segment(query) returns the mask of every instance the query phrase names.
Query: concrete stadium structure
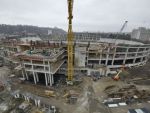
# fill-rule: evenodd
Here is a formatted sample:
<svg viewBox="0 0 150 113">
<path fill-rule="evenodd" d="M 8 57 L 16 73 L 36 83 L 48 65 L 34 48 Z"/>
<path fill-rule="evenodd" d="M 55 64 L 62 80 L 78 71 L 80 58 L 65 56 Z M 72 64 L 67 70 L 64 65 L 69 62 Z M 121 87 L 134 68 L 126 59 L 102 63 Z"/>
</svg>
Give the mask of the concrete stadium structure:
<svg viewBox="0 0 150 113">
<path fill-rule="evenodd" d="M 75 34 L 74 45 L 74 58 L 75 74 L 82 73 L 86 75 L 91 75 L 96 73 L 100 76 L 107 76 L 108 74 L 112 74 L 117 73 L 118 70 L 122 68 L 122 66 L 128 67 L 141 66 L 145 64 L 148 61 L 150 52 L 150 45 L 145 44 L 133 41 L 116 39 L 105 38 L 101 38 L 98 34 L 94 33 L 87 34 L 83 33 Z M 6 39 L 2 41 L 0 54 L 5 60 L 10 61 L 15 63 L 16 65 L 15 69 L 18 69 L 22 73 L 22 77 L 27 80 L 32 80 L 36 84 L 43 78 L 46 86 L 50 85 L 51 87 L 55 82 L 55 78 L 62 74 L 66 75 L 67 71 L 67 46 L 66 35 L 52 38 L 45 40 L 41 40 L 35 41 L 37 40 L 31 41 L 30 39 L 25 41 L 17 40 L 10 40 Z"/>
</svg>

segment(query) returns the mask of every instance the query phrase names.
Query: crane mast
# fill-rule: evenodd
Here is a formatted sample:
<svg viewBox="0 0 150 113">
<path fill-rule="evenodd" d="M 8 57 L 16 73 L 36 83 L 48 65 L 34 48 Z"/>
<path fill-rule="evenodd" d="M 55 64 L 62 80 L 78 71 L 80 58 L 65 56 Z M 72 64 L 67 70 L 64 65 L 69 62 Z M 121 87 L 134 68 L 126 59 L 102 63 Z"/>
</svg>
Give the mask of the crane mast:
<svg viewBox="0 0 150 113">
<path fill-rule="evenodd" d="M 67 47 L 68 57 L 67 72 L 67 78 L 68 82 L 72 82 L 73 78 L 74 69 L 73 64 L 73 36 L 74 38 L 72 30 L 72 25 L 73 13 L 72 15 L 73 7 L 73 0 L 68 0 L 68 28 L 67 43 Z"/>
</svg>

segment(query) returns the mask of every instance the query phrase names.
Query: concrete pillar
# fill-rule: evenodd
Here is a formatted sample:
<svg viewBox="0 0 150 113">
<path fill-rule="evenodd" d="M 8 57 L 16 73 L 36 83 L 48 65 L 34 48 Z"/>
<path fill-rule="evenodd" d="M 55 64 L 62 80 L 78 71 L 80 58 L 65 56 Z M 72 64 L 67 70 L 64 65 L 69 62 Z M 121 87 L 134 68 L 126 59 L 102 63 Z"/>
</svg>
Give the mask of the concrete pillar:
<svg viewBox="0 0 150 113">
<path fill-rule="evenodd" d="M 25 70 L 26 79 L 29 80 L 29 78 L 27 72 Z"/>
<path fill-rule="evenodd" d="M 47 76 L 45 72 L 45 81 L 46 87 L 48 85 Z"/>
<path fill-rule="evenodd" d="M 115 46 L 115 50 L 113 54 L 112 65 L 114 65 L 114 63 L 116 52 L 116 48 Z"/>
<path fill-rule="evenodd" d="M 109 54 L 110 50 L 110 48 L 107 49 L 106 60 L 105 65 L 107 65 L 108 61 Z"/>
<path fill-rule="evenodd" d="M 48 73 L 47 75 L 48 81 L 48 85 L 50 82 L 50 78 Z"/>
<path fill-rule="evenodd" d="M 89 68 L 87 71 L 87 75 L 90 76 L 91 74 L 91 70 Z"/>
<path fill-rule="evenodd" d="M 34 83 L 36 84 L 37 83 L 35 73 L 33 72 Z"/>
<path fill-rule="evenodd" d="M 100 52 L 100 58 L 99 65 L 101 65 L 102 55 Z"/>
<path fill-rule="evenodd" d="M 109 71 L 105 70 L 105 76 L 108 76 L 108 72 Z"/>
<path fill-rule="evenodd" d="M 124 65 L 127 59 L 129 48 L 127 48 L 125 55 L 125 59 L 124 59 L 123 63 Z"/>
<path fill-rule="evenodd" d="M 53 113 L 56 113 L 56 107 L 55 106 L 51 106 L 51 107 L 53 111 Z"/>
<path fill-rule="evenodd" d="M 52 75 L 52 84 L 54 84 L 54 76 L 53 78 L 54 75 L 52 73 L 51 77 Z"/>
<path fill-rule="evenodd" d="M 102 76 L 105 76 L 105 70 L 103 68 L 102 72 Z"/>
<path fill-rule="evenodd" d="M 52 79 L 50 78 L 52 78 L 51 75 L 52 74 L 49 74 L 50 80 L 50 86 L 52 86 Z"/>
<path fill-rule="evenodd" d="M 38 107 L 40 107 L 40 100 L 38 100 L 37 103 Z"/>
<path fill-rule="evenodd" d="M 27 101 L 30 102 L 29 96 L 28 98 L 27 96 Z"/>
<path fill-rule="evenodd" d="M 39 77 L 37 72 L 35 73 L 37 81 L 38 83 L 39 81 Z"/>
<path fill-rule="evenodd" d="M 25 77 L 25 75 L 22 69 L 22 75 L 24 79 Z"/>
<path fill-rule="evenodd" d="M 36 99 L 34 99 L 36 107 L 37 105 L 38 107 L 38 103 Z"/>
<path fill-rule="evenodd" d="M 102 69 L 100 67 L 99 71 L 101 77 L 102 74 Z"/>
<path fill-rule="evenodd" d="M 25 100 L 27 100 L 27 98 L 28 97 L 24 96 Z"/>
<path fill-rule="evenodd" d="M 20 96 L 18 92 L 17 96 L 19 99 Z"/>
</svg>

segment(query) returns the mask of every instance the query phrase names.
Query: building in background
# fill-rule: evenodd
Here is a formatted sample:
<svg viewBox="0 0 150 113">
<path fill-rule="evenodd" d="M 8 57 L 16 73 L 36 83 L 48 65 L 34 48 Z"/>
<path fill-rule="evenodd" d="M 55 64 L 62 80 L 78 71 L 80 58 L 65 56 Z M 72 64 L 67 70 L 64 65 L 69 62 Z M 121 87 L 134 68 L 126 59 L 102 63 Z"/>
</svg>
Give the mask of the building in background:
<svg viewBox="0 0 150 113">
<path fill-rule="evenodd" d="M 137 29 L 133 29 L 132 34 L 131 32 L 131 37 L 132 39 L 136 39 L 144 41 L 150 41 L 150 29 L 144 28 L 145 27 L 140 27 Z"/>
</svg>

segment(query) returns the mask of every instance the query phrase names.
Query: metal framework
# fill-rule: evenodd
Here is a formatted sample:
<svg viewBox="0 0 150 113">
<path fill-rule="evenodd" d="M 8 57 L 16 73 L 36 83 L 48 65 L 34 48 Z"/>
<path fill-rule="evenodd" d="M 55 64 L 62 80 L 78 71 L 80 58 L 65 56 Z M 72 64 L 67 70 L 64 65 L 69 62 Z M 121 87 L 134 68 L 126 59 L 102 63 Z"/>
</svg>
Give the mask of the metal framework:
<svg viewBox="0 0 150 113">
<path fill-rule="evenodd" d="M 73 38 L 74 38 L 72 30 L 72 25 L 73 13 L 72 15 L 73 7 L 73 0 L 68 0 L 68 28 L 67 43 L 68 44 L 67 47 L 68 52 L 67 50 L 68 54 L 68 65 L 67 66 L 68 70 L 67 71 L 68 81 L 72 82 L 73 78 L 74 69 L 73 64 Z"/>
</svg>

